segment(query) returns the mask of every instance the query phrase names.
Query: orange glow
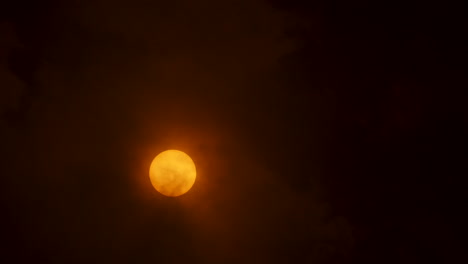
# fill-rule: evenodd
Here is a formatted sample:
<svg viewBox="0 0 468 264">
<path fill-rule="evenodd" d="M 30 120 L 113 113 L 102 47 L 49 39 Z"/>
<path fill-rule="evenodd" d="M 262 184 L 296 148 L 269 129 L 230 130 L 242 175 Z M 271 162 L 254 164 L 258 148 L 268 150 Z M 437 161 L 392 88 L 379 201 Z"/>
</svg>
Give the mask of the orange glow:
<svg viewBox="0 0 468 264">
<path fill-rule="evenodd" d="M 196 169 L 193 160 L 184 152 L 176 150 L 168 150 L 161 153 L 155 157 L 151 164 L 149 172 L 151 182 L 155 189 L 163 195 L 172 197 L 179 196 L 190 190 L 194 183 L 196 178 Z"/>
</svg>

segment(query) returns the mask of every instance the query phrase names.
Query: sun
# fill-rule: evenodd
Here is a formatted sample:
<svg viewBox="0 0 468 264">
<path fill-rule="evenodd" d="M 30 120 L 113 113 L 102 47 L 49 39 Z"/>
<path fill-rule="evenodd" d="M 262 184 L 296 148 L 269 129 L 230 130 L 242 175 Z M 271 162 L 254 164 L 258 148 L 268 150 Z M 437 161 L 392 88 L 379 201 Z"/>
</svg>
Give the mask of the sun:
<svg viewBox="0 0 468 264">
<path fill-rule="evenodd" d="M 192 188 L 196 178 L 196 168 L 192 159 L 184 152 L 177 150 L 168 150 L 161 153 L 155 157 L 151 164 L 149 172 L 150 179 L 153 186 L 158 192 L 166 196 L 173 197 L 179 196 L 184 194 Z"/>
</svg>

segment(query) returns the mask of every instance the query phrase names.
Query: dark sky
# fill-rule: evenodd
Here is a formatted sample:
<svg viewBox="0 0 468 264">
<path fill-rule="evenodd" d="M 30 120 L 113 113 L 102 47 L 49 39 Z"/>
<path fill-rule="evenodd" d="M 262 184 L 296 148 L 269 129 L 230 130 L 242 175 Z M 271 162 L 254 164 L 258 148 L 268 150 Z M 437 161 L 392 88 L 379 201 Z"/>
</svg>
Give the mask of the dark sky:
<svg viewBox="0 0 468 264">
<path fill-rule="evenodd" d="M 190 0 L 159 1 L 137 0 L 27 1 L 1 1 L 0 8 L 0 256 L 1 263 L 463 263 L 468 258 L 460 229 L 466 225 L 463 179 L 468 175 L 468 132 L 466 65 L 466 5 L 461 1 L 392 1 L 385 5 L 382 1 Z M 193 157 L 199 174 L 192 190 L 178 198 L 165 198 L 152 188 L 148 175 L 149 163 L 159 152 L 178 148 Z"/>
</svg>

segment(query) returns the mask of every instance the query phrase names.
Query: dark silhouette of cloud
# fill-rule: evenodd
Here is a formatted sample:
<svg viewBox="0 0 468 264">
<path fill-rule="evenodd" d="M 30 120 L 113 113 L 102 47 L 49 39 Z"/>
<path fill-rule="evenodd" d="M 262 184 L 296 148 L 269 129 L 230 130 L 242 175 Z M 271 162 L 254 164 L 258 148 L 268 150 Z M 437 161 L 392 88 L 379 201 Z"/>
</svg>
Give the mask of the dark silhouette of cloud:
<svg viewBox="0 0 468 264">
<path fill-rule="evenodd" d="M 72 263 L 95 262 L 124 263 L 310 263 L 398 263 L 434 260 L 445 261 L 463 258 L 457 234 L 461 195 L 458 175 L 464 170 L 466 119 L 461 88 L 464 78 L 452 57 L 462 50 L 455 33 L 459 28 L 431 29 L 440 23 L 412 8 L 398 3 L 390 7 L 369 3 L 331 3 L 291 1 L 112 1 L 47 1 L 30 5 L 24 0 L 1 7 L 0 38 L 1 184 L 0 196 L 7 262 Z M 152 188 L 148 176 L 149 163 L 159 152 L 177 148 L 191 155 L 197 166 L 197 181 L 191 191 L 177 199 L 162 197 Z M 452 10 L 427 4 L 425 8 L 441 14 Z M 458 15 L 441 25 L 456 24 Z"/>
</svg>

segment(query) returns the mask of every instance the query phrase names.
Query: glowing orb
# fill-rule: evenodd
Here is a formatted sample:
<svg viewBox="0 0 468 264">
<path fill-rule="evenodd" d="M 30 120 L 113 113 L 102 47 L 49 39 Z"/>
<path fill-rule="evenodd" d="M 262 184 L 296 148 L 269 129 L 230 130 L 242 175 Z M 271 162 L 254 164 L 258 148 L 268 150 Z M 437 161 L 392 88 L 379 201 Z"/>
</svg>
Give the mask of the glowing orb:
<svg viewBox="0 0 468 264">
<path fill-rule="evenodd" d="M 151 164 L 149 172 L 151 183 L 158 192 L 166 196 L 175 197 L 183 194 L 190 190 L 194 183 L 196 178 L 196 168 L 192 159 L 184 152 L 176 150 L 168 150 L 161 153 L 155 157 Z"/>
</svg>

